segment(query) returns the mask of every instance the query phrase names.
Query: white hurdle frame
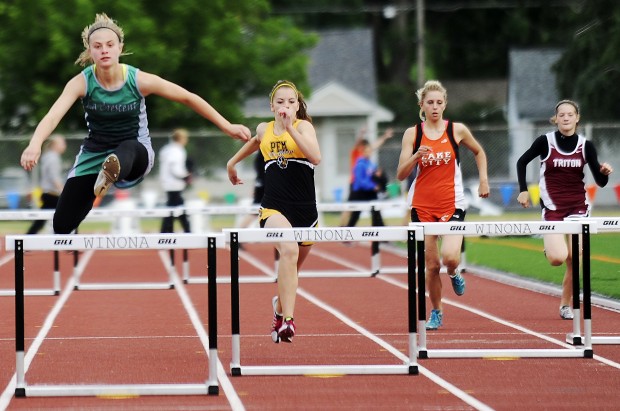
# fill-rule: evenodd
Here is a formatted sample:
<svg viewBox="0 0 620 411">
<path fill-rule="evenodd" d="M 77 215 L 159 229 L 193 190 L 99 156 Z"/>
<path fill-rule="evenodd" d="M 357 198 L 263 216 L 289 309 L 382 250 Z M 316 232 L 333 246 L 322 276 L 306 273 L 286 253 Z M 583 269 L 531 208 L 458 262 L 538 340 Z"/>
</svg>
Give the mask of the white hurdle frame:
<svg viewBox="0 0 620 411">
<path fill-rule="evenodd" d="M 319 221 L 321 221 L 323 212 L 334 211 L 362 211 L 360 212 L 368 211 L 370 214 L 372 226 L 375 226 L 373 215 L 374 211 L 379 211 L 393 209 L 397 208 L 404 211 L 408 208 L 406 203 L 401 197 L 397 201 L 383 200 L 379 200 L 363 202 L 333 203 L 320 203 L 316 205 L 320 216 Z M 370 249 L 371 253 L 371 268 L 369 273 L 359 273 L 351 276 L 375 276 L 382 273 L 407 273 L 407 270 L 400 267 L 382 267 L 380 249 L 380 243 L 372 240 Z M 299 276 L 320 276 L 320 273 L 315 275 L 311 272 L 301 271 Z"/>
<path fill-rule="evenodd" d="M 216 233 L 211 235 L 185 234 L 93 235 L 37 235 L 7 236 L 6 250 L 15 252 L 15 276 L 16 292 L 15 305 L 16 327 L 16 382 L 15 397 L 37 396 L 42 397 L 121 395 L 219 395 L 217 375 L 218 356 L 217 349 L 217 322 L 216 243 L 225 241 L 222 233 Z M 124 384 L 77 385 L 27 385 L 25 376 L 24 275 L 24 250 L 143 250 L 145 249 L 159 250 L 166 249 L 207 249 L 209 262 L 208 267 L 209 282 L 208 293 L 208 334 L 209 338 L 208 369 L 209 374 L 205 383 L 187 384 Z"/>
<path fill-rule="evenodd" d="M 231 229 L 223 230 L 230 245 L 231 271 L 231 307 L 232 345 L 231 372 L 232 376 L 251 375 L 307 375 L 344 374 L 419 374 L 415 351 L 417 336 L 415 316 L 416 307 L 415 298 L 415 235 L 422 230 L 414 227 L 331 227 L 327 228 L 251 229 Z M 239 289 L 239 269 L 238 258 L 239 244 L 243 242 L 280 242 L 285 241 L 296 242 L 303 241 L 324 242 L 347 241 L 367 241 L 369 239 L 385 241 L 407 241 L 409 254 L 409 274 L 408 278 L 410 282 L 408 294 L 409 358 L 403 365 L 388 364 L 384 365 L 288 365 L 264 366 L 242 366 L 240 350 L 240 312 Z"/>
<path fill-rule="evenodd" d="M 183 207 L 166 207 L 164 208 L 142 209 L 133 209 L 93 208 L 86 217 L 84 221 L 113 220 L 118 220 L 120 226 L 129 226 L 130 224 L 121 220 L 131 221 L 140 218 L 161 218 L 171 216 L 176 217 L 186 212 Z M 170 249 L 170 264 L 168 268 L 169 281 L 164 283 L 127 283 L 117 284 L 113 283 L 85 284 L 80 283 L 80 274 L 77 270 L 78 262 L 77 250 L 74 254 L 73 276 L 76 290 L 128 289 L 168 289 L 173 288 L 172 278 L 175 272 L 174 259 L 174 250 Z M 14 221 L 53 220 L 54 210 L 15 210 L 0 212 L 0 221 Z M 61 286 L 58 249 L 54 251 L 53 288 L 49 289 L 25 289 L 25 295 L 59 295 Z M 0 296 L 15 296 L 14 290 L 0 290 Z M 184 265 L 188 265 L 187 260 L 187 250 L 184 250 Z M 131 233 L 119 233 L 126 235 Z M 40 235 L 35 233 L 35 237 Z"/>
<path fill-rule="evenodd" d="M 24 221 L 45 220 L 49 221 L 53 218 L 54 210 L 16 210 L 12 211 L 0 211 L 0 221 Z M 52 288 L 46 289 L 28 289 L 24 290 L 25 295 L 40 296 L 60 295 L 61 283 L 59 263 L 59 256 L 58 251 L 54 251 L 53 256 L 53 265 Z M 0 289 L 0 296 L 15 296 L 15 290 L 7 289 Z"/>
<path fill-rule="evenodd" d="M 578 219 L 567 219 L 567 221 L 582 221 L 596 224 L 597 233 L 620 232 L 620 217 L 588 217 L 590 218 Z M 607 336 L 591 336 L 591 343 L 605 345 L 605 344 L 612 345 L 620 344 L 620 335 L 611 335 Z M 582 345 L 583 338 L 578 327 L 574 327 L 573 332 L 566 335 L 566 342 L 575 345 Z M 575 296 L 579 296 L 579 293 L 573 290 L 573 300 L 576 300 Z M 579 321 L 578 315 L 575 315 L 574 321 Z M 575 287 L 575 281 L 573 281 L 573 287 Z M 575 276 L 573 276 L 573 280 L 575 280 Z"/>
<path fill-rule="evenodd" d="M 534 221 L 489 221 L 487 222 L 457 222 L 411 223 L 409 227 L 422 227 L 424 235 L 503 236 L 509 235 L 526 236 L 537 234 L 559 233 L 572 235 L 573 255 L 578 255 L 579 245 L 579 235 L 583 237 L 583 271 L 584 313 L 585 342 L 582 348 L 571 347 L 554 349 L 427 349 L 426 323 L 425 268 L 420 268 L 420 261 L 418 265 L 418 327 L 420 331 L 418 358 L 500 358 L 504 357 L 531 358 L 593 358 L 591 327 L 590 274 L 590 232 L 596 232 L 596 226 L 584 221 L 564 221 L 556 222 Z M 573 287 L 575 319 L 573 325 L 578 334 L 580 312 L 579 307 L 579 259 L 573 259 L 573 270 L 577 285 L 573 281 Z M 420 260 L 424 260 L 424 248 L 418 256 Z"/>
<path fill-rule="evenodd" d="M 173 279 L 176 272 L 174 260 L 174 251 L 176 247 L 169 247 L 170 258 L 169 265 L 166 269 L 168 276 L 168 282 L 135 282 L 109 283 L 105 282 L 101 283 L 83 283 L 80 281 L 82 273 L 78 269 L 78 259 L 74 258 L 73 277 L 75 290 L 116 290 L 127 289 L 125 290 L 138 289 L 150 290 L 159 289 L 174 289 L 174 284 Z M 85 220 L 92 220 L 116 218 L 130 221 L 135 219 L 152 218 L 177 217 L 185 213 L 184 207 L 161 207 L 163 208 L 141 209 L 92 209 L 87 216 Z M 130 233 L 120 233 L 121 238 L 135 236 L 141 234 L 132 232 Z M 187 248 L 182 248 L 183 250 L 185 259 L 187 260 Z M 120 222 L 119 226 L 127 226 L 130 224 Z"/>
<path fill-rule="evenodd" d="M 351 277 L 370 277 L 375 276 L 383 271 L 391 272 L 396 269 L 400 273 L 406 274 L 407 270 L 401 267 L 389 269 L 381 267 L 380 250 L 379 243 L 370 238 L 371 270 L 338 270 L 322 271 L 302 270 L 298 273 L 300 278 Z M 405 201 L 371 201 L 366 202 L 324 203 L 318 203 L 317 208 L 319 215 L 319 226 L 323 226 L 323 212 L 368 211 L 399 208 L 406 209 Z M 199 214 L 204 216 L 234 214 L 257 214 L 259 209 L 258 204 L 248 206 L 209 206 L 193 208 L 184 208 L 184 212 L 188 215 L 194 215 Z M 184 262 L 183 273 L 183 279 L 185 284 L 203 284 L 207 282 L 206 277 L 191 276 L 188 263 Z M 261 275 L 245 276 L 241 278 L 240 282 L 263 282 L 267 283 L 276 281 L 276 276 L 268 277 Z M 277 272 L 278 256 L 276 255 L 274 263 L 274 272 Z M 229 282 L 231 278 L 219 277 L 221 283 Z"/>
</svg>

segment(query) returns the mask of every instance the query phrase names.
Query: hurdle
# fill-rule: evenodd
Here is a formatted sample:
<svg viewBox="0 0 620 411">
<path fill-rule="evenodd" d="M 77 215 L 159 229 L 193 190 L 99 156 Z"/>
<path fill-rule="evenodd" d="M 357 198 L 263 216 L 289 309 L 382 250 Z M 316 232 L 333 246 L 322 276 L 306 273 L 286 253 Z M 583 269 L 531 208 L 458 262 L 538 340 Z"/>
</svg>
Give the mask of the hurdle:
<svg viewBox="0 0 620 411">
<path fill-rule="evenodd" d="M 418 358 L 433 358 L 593 358 L 591 338 L 590 265 L 590 246 L 589 237 L 592 228 L 595 233 L 597 228 L 584 221 L 575 222 L 569 221 L 552 222 L 530 221 L 498 221 L 496 222 L 459 222 L 411 223 L 410 226 L 422 227 L 424 235 L 502 236 L 528 236 L 538 234 L 562 233 L 572 235 L 573 252 L 578 251 L 580 234 L 583 239 L 583 270 L 584 316 L 585 342 L 583 348 L 578 348 L 549 339 L 547 341 L 560 345 L 566 348 L 522 349 L 427 349 L 426 321 L 425 270 L 418 265 L 418 317 L 420 331 L 419 335 Z M 573 290 L 574 295 L 573 304 L 576 319 L 580 317 L 579 300 L 579 259 L 573 259 L 573 271 L 578 285 Z M 422 246 L 419 258 L 424 261 L 424 250 Z M 578 335 L 579 320 L 573 323 Z"/>
<path fill-rule="evenodd" d="M 162 218 L 168 216 L 178 216 L 186 211 L 180 207 L 169 207 L 165 208 L 143 209 L 132 209 L 128 210 L 118 209 L 92 209 L 86 217 L 84 221 L 115 221 L 119 228 L 118 234 L 126 234 L 133 233 L 132 229 L 125 231 L 136 219 L 147 218 Z M 80 284 L 77 252 L 74 253 L 73 277 L 75 281 L 75 289 L 84 290 L 119 289 L 164 289 L 173 288 L 172 278 L 175 272 L 174 259 L 174 250 L 170 249 L 171 263 L 168 269 L 169 281 L 164 283 L 134 283 L 112 284 Z M 54 210 L 17 210 L 0 212 L 0 221 L 14 221 L 53 220 Z M 25 295 L 59 295 L 61 285 L 58 250 L 54 250 L 53 271 L 53 287 L 49 289 L 25 289 Z M 14 290 L 0 290 L 0 296 L 14 296 Z M 187 250 L 184 250 L 184 264 L 188 266 Z"/>
<path fill-rule="evenodd" d="M 323 212 L 332 211 L 369 211 L 371 218 L 371 224 L 373 227 L 378 226 L 378 221 L 374 220 L 375 215 L 375 211 L 395 210 L 405 210 L 408 206 L 401 198 L 396 201 L 377 200 L 366 202 L 332 203 L 321 203 L 316 205 L 321 217 Z M 401 267 L 383 267 L 381 263 L 380 245 L 380 241 L 371 241 L 370 249 L 371 267 L 369 274 L 361 273 L 357 276 L 375 276 L 381 273 L 392 272 L 396 272 L 406 274 L 408 269 Z M 301 271 L 300 276 L 304 276 L 304 271 Z"/>
<path fill-rule="evenodd" d="M 6 250 L 15 252 L 15 290 L 16 378 L 15 397 L 107 396 L 121 395 L 219 395 L 217 375 L 218 358 L 217 347 L 217 322 L 216 243 L 224 241 L 223 234 L 219 233 L 208 236 L 193 234 L 151 234 L 129 235 L 67 235 L 7 236 Z M 30 385 L 26 384 L 25 347 L 24 252 L 28 250 L 51 250 L 55 251 L 68 250 L 166 250 L 171 249 L 207 249 L 208 259 L 208 275 L 210 279 L 208 290 L 208 326 L 209 342 L 208 377 L 205 383 L 185 384 L 150 384 L 50 385 L 46 384 Z"/>
<path fill-rule="evenodd" d="M 53 218 L 54 210 L 15 210 L 13 211 L 4 211 L 0 212 L 0 221 L 24 221 L 45 220 L 49 221 Z M 54 251 L 53 256 L 53 267 L 52 286 L 48 289 L 27 289 L 24 291 L 25 295 L 42 296 L 59 295 L 61 286 L 59 262 L 59 256 L 58 251 Z M 15 296 L 15 290 L 7 289 L 0 289 L 0 296 Z"/>
<path fill-rule="evenodd" d="M 597 233 L 620 232 L 620 218 L 616 217 L 592 217 L 584 219 L 567 219 L 567 221 L 584 221 L 595 224 Z M 577 323 L 573 328 L 573 332 L 567 333 L 566 338 L 567 343 L 575 345 L 583 345 L 583 339 L 579 327 L 579 316 L 575 315 L 573 321 Z M 591 344 L 612 345 L 620 344 L 620 335 L 611 335 L 607 336 L 590 336 Z M 573 308 L 575 305 L 575 301 L 579 295 L 578 289 L 579 285 L 578 276 L 573 276 Z M 585 304 L 585 279 L 584 282 L 584 318 L 588 308 Z M 578 251 L 573 247 L 572 251 L 574 255 L 578 255 Z M 588 265 L 588 270 L 590 261 L 583 260 L 584 270 L 586 262 Z M 588 318 L 591 318 L 591 313 L 588 311 Z M 587 326 L 584 320 L 584 328 Z M 591 329 L 591 322 L 589 326 Z"/>
<path fill-rule="evenodd" d="M 211 230 L 211 217 L 217 215 L 231 215 L 258 214 L 259 206 L 257 205 L 238 206 L 232 205 L 208 205 L 201 207 L 182 207 L 183 212 L 195 220 L 192 224 L 192 230 L 194 230 L 194 223 L 197 223 L 199 233 L 205 229 Z M 185 251 L 183 255 L 182 276 L 184 284 L 207 284 L 209 279 L 205 276 L 191 276 L 189 260 Z M 226 283 L 230 281 L 229 277 L 218 280 L 222 283 Z M 260 281 L 258 276 L 254 280 Z M 223 247 L 227 246 L 224 243 Z"/>
<path fill-rule="evenodd" d="M 153 218 L 176 217 L 184 213 L 183 207 L 161 207 L 163 208 L 143 209 L 94 209 L 90 211 L 86 218 L 88 220 L 115 219 L 119 219 L 119 226 L 122 231 L 113 235 L 127 236 L 140 235 L 132 230 L 125 231 L 121 229 L 124 227 L 129 227 L 132 221 L 143 218 Z M 157 289 L 174 289 L 174 283 L 173 279 L 176 272 L 176 268 L 174 262 L 174 251 L 176 247 L 169 248 L 170 258 L 170 262 L 166 269 L 168 276 L 168 280 L 164 282 L 142 282 L 102 283 L 87 283 L 81 282 L 82 271 L 78 270 L 77 259 L 74 259 L 74 265 L 72 274 L 74 282 L 74 289 L 91 291 L 94 290 L 148 289 L 152 290 Z M 187 249 L 183 249 L 185 259 L 187 259 Z"/>
<path fill-rule="evenodd" d="M 278 229 L 251 229 L 223 230 L 230 247 L 231 279 L 231 310 L 232 344 L 231 372 L 232 376 L 251 375 L 296 375 L 355 374 L 418 374 L 418 366 L 416 361 L 415 350 L 417 337 L 416 322 L 415 286 L 416 234 L 422 231 L 414 227 L 339 227 L 335 228 L 300 228 Z M 368 241 L 369 238 L 385 241 L 407 241 L 409 257 L 408 262 L 409 269 L 408 280 L 410 285 L 408 289 L 408 334 L 409 358 L 401 365 L 388 364 L 382 365 L 299 365 L 261 366 L 241 366 L 240 319 L 239 276 L 238 250 L 241 242 L 297 242 L 301 241 L 324 242 L 349 241 Z"/>
<path fill-rule="evenodd" d="M 298 273 L 300 278 L 350 277 L 373 277 L 381 273 L 407 273 L 407 267 L 383 267 L 381 263 L 380 242 L 370 239 L 370 254 L 371 266 L 370 270 L 332 270 L 328 273 L 322 271 L 302 270 Z M 332 212 L 357 211 L 363 212 L 366 211 L 370 212 L 371 218 L 371 225 L 375 227 L 379 226 L 378 221 L 375 220 L 375 211 L 394 209 L 402 210 L 406 208 L 406 204 L 402 201 L 384 201 L 379 200 L 375 201 L 338 203 L 320 203 L 316 205 L 319 212 L 319 226 L 323 226 L 323 212 Z M 275 263 L 275 271 L 277 271 L 278 257 L 276 254 Z"/>
<path fill-rule="evenodd" d="M 370 238 L 366 240 L 371 242 L 371 270 L 332 270 L 328 273 L 322 271 L 302 270 L 298 273 L 300 278 L 350 277 L 371 277 L 380 273 L 381 269 L 379 242 Z M 317 209 L 319 213 L 319 225 L 322 225 L 323 217 L 323 212 L 362 211 L 369 211 L 399 208 L 404 208 L 402 201 L 373 201 L 369 202 L 331 203 L 317 203 Z M 258 213 L 259 206 L 255 205 L 247 206 L 211 206 L 188 208 L 183 208 L 186 215 L 206 217 L 209 221 L 210 216 L 231 214 L 236 215 L 254 213 Z M 207 282 L 207 277 L 190 276 L 189 262 L 184 259 L 183 268 L 183 281 L 187 284 L 203 284 Z M 276 276 L 269 277 L 262 275 L 245 276 L 240 279 L 241 282 L 276 282 Z M 274 272 L 277 272 L 278 259 L 277 252 L 274 261 Z M 223 283 L 229 282 L 230 278 L 220 276 L 219 281 Z M 407 273 L 406 269 L 399 267 L 402 273 Z M 239 255 L 244 256 L 243 252 Z"/>
</svg>

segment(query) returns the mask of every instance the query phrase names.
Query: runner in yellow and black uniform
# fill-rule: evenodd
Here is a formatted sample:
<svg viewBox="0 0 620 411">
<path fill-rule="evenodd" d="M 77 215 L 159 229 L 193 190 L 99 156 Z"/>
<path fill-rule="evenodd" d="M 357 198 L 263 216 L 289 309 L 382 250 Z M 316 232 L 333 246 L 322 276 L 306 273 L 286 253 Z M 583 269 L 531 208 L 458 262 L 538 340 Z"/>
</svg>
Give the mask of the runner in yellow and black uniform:
<svg viewBox="0 0 620 411">
<path fill-rule="evenodd" d="M 249 141 L 228 161 L 227 168 L 230 181 L 235 185 L 244 183 L 238 176 L 235 168 L 236 164 L 260 148 L 265 162 L 265 189 L 260 211 L 260 223 L 263 228 L 313 227 L 317 225 L 318 215 L 316 203 L 314 177 L 314 168 L 320 162 L 321 156 L 316 134 L 306 110 L 306 105 L 303 96 L 290 81 L 278 81 L 270 93 L 270 106 L 275 118 L 274 121 L 258 124 L 256 136 Z M 275 244 L 280 256 L 278 267 L 278 293 L 272 300 L 274 316 L 271 328 L 272 340 L 277 343 L 281 341 L 291 342 L 295 332 L 293 316 L 298 279 L 298 271 L 310 251 L 311 243 L 280 242 Z"/>
<path fill-rule="evenodd" d="M 260 226 L 264 227 L 267 219 L 276 213 L 282 214 L 290 223 L 292 227 L 315 227 L 318 222 L 314 180 L 314 165 L 307 159 L 288 132 L 278 135 L 274 133 L 275 120 L 267 124 L 260 146 L 265 163 L 265 189 L 260 211 Z M 292 127 L 296 128 L 302 120 L 295 120 Z M 299 245 L 311 245 L 303 243 Z"/>
</svg>

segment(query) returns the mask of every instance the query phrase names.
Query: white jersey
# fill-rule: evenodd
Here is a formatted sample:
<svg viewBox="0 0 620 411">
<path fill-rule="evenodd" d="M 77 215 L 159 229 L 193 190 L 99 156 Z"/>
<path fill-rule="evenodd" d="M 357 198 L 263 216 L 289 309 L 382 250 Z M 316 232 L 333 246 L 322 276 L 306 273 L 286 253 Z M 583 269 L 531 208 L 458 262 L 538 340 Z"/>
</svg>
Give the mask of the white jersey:
<svg viewBox="0 0 620 411">
<path fill-rule="evenodd" d="M 189 174 L 186 167 L 186 162 L 187 154 L 184 146 L 175 142 L 170 142 L 161 149 L 159 153 L 159 177 L 162 188 L 165 192 L 174 191 L 181 191 L 185 189 L 186 185 L 185 179 Z"/>
</svg>

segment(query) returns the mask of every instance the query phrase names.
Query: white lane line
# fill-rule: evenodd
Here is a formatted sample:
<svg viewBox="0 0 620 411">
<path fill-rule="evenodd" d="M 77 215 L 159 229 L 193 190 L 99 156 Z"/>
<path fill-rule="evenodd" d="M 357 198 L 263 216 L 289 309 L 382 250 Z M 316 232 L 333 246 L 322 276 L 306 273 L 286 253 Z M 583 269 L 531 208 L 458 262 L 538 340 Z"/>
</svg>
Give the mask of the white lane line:
<svg viewBox="0 0 620 411">
<path fill-rule="evenodd" d="M 314 249 L 311 251 L 311 255 L 315 255 L 319 256 L 324 259 L 361 272 L 367 272 L 372 268 L 353 263 L 347 259 L 323 250 Z"/>
<path fill-rule="evenodd" d="M 74 278 L 72 275 L 50 312 L 47 316 L 39 332 L 26 353 L 24 360 L 24 372 L 26 372 L 44 340 L 46 336 L 52 328 L 53 323 L 73 291 L 75 284 Z M 14 394 L 16 386 L 16 374 L 14 373 L 8 384 L 3 392 L 0 396 L 0 411 L 7 408 Z M 83 269 L 93 255 L 94 251 L 90 250 L 85 252 L 80 260 L 77 268 Z"/>
<path fill-rule="evenodd" d="M 298 287 L 298 294 L 306 299 L 310 302 L 335 316 L 339 320 L 360 333 L 362 335 L 376 343 L 401 360 L 405 363 L 409 363 L 409 357 L 400 352 L 399 350 L 358 324 L 340 311 L 320 300 L 311 294 Z M 454 385 L 445 380 L 424 367 L 418 364 L 418 369 L 420 373 L 428 378 L 469 405 L 479 410 L 493 410 L 493 409 Z"/>
<path fill-rule="evenodd" d="M 302 288 L 298 287 L 297 293 L 307 300 L 335 316 L 338 319 L 368 338 L 384 348 L 398 358 L 407 363 L 409 362 L 409 357 L 403 354 L 396 348 L 389 344 L 384 340 L 360 326 L 354 321 L 350 319 L 341 312 L 323 302 L 306 291 Z M 491 411 L 493 409 L 439 376 L 422 366 L 418 364 L 418 368 L 419 372 L 444 389 L 476 409 L 486 411 Z M 265 274 L 272 276 L 272 270 L 264 264 L 256 261 L 249 261 Z M 367 270 L 367 269 L 343 260 L 343 264 L 351 268 L 362 270 Z M 332 257 L 330 254 L 321 252 L 321 256 Z M 310 252 L 314 253 L 315 249 Z"/>
<path fill-rule="evenodd" d="M 205 351 L 208 355 L 210 351 L 209 346 L 209 337 L 191 300 L 183 284 L 176 271 L 174 271 L 173 284 L 198 335 Z M 217 368 L 217 378 L 233 411 L 243 411 L 245 408 L 242 402 L 228 376 L 221 362 L 218 357 Z M 169 264 L 169 256 L 165 250 L 161 250 L 159 254 L 165 266 Z"/>
<path fill-rule="evenodd" d="M 446 298 L 442 298 L 442 303 L 453 306 L 485 318 L 503 325 L 533 336 L 568 349 L 575 348 L 575 347 L 562 341 L 511 322 L 498 317 L 478 309 L 473 308 Z M 616 368 L 620 369 L 620 364 L 606 358 L 595 355 L 594 357 L 601 362 Z M 388 283 L 399 287 L 406 290 L 409 286 L 406 284 L 397 280 L 393 280 Z M 377 278 L 384 280 L 383 276 L 377 276 Z"/>
<path fill-rule="evenodd" d="M 479 310 L 471 309 L 448 299 L 444 300 L 447 303 L 469 311 L 505 325 L 516 329 L 521 332 L 525 332 L 566 348 L 575 348 L 572 346 L 547 336 L 508 322 Z M 460 392 L 471 398 L 471 401 L 478 402 L 477 405 L 469 404 L 479 409 L 492 409 L 471 396 L 427 369 L 418 364 L 420 373 L 456 396 L 460 398 L 462 397 L 456 393 Z M 317 254 L 321 257 L 341 264 L 349 268 L 356 269 L 362 271 L 366 270 L 366 268 L 321 250 L 312 250 L 312 254 Z M 376 277 L 392 285 L 402 288 L 406 290 L 408 285 L 390 276 L 384 276 L 380 274 Z M 252 264 L 256 266 L 269 276 L 273 276 L 273 269 L 255 260 L 253 261 L 247 260 Z M 608 365 L 619 368 L 619 364 L 595 354 L 594 358 Z M 308 300 L 308 298 L 302 294 L 307 294 L 303 289 L 299 288 L 298 293 Z M 399 358 L 408 358 L 398 351 L 397 351 Z M 358 326 L 353 321 L 351 327 Z"/>
</svg>

